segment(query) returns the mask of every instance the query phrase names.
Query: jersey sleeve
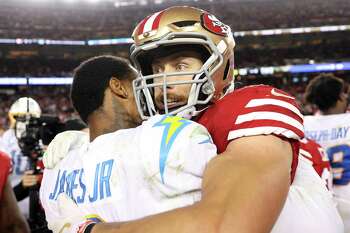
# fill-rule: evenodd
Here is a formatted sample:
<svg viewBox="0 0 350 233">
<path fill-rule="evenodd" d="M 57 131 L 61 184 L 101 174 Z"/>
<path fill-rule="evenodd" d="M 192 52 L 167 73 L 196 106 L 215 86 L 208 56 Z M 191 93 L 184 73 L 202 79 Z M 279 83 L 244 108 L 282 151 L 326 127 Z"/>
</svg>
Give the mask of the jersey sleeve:
<svg viewBox="0 0 350 233">
<path fill-rule="evenodd" d="M 227 137 L 228 140 L 232 140 L 244 136 L 265 135 L 272 134 L 286 138 L 299 140 L 304 136 L 303 121 L 303 117 L 294 98 L 289 95 L 288 94 L 270 86 L 256 86 L 244 89 L 236 93 L 236 99 L 242 103 L 235 115 L 234 120 Z"/>
<path fill-rule="evenodd" d="M 262 85 L 250 86 L 236 90 L 224 97 L 211 106 L 199 117 L 198 122 L 207 128 L 214 141 L 219 153 L 224 152 L 229 142 L 235 139 L 246 136 L 269 135 L 273 134 L 287 140 L 292 140 L 297 141 L 304 137 L 303 117 L 294 98 L 287 94 L 270 86 Z"/>
<path fill-rule="evenodd" d="M 198 122 L 206 127 L 213 139 L 214 143 L 217 147 L 219 154 L 225 152 L 228 145 L 232 140 L 247 136 L 270 135 L 275 135 L 279 137 L 283 140 L 289 141 L 292 147 L 293 155 L 293 159 L 291 167 L 291 177 L 293 181 L 298 161 L 299 147 L 299 140 L 304 137 L 303 117 L 294 98 L 286 93 L 266 85 L 258 85 L 256 86 L 250 86 L 236 90 L 225 96 L 207 109 L 198 119 Z"/>
<path fill-rule="evenodd" d="M 143 149 L 148 148 L 146 152 L 146 157 L 147 161 L 145 162 L 147 175 L 149 177 L 153 177 L 154 190 L 159 190 L 160 194 L 167 197 L 174 197 L 181 194 L 195 192 L 201 189 L 202 176 L 207 163 L 217 155 L 216 147 L 213 143 L 212 139 L 206 128 L 199 124 L 176 116 L 165 116 L 159 118 L 147 132 L 148 137 L 152 138 L 152 143 L 144 144 Z"/>
<path fill-rule="evenodd" d="M 307 159 L 311 162 L 313 167 L 317 173 L 326 183 L 328 188 L 330 189 L 332 185 L 332 180 L 331 167 L 329 159 L 324 150 L 319 144 L 314 141 L 310 139 L 305 138 L 301 140 L 300 141 L 300 152 L 299 150 L 300 155 Z"/>
</svg>

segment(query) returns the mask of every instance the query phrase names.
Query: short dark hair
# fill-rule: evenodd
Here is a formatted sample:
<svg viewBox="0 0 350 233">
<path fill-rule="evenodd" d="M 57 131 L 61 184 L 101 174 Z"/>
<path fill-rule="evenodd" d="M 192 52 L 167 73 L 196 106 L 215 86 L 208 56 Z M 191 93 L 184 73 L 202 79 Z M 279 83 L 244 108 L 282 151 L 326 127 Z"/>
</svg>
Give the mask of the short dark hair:
<svg viewBox="0 0 350 233">
<path fill-rule="evenodd" d="M 125 80 L 130 79 L 130 81 L 135 78 L 135 72 L 132 68 L 127 60 L 119 57 L 111 56 L 98 56 L 89 59 L 83 62 L 75 69 L 73 81 L 71 88 L 71 96 L 72 104 L 79 114 L 82 120 L 86 123 L 89 115 L 102 106 L 104 99 L 104 95 L 105 91 L 109 85 L 109 82 L 112 77 L 118 78 L 120 80 Z"/>
<path fill-rule="evenodd" d="M 320 74 L 311 80 L 306 89 L 305 96 L 305 100 L 310 103 L 314 104 L 322 111 L 326 111 L 333 107 L 340 98 L 342 92 L 344 92 L 344 84 L 343 80 L 337 77 L 332 74 Z"/>
</svg>

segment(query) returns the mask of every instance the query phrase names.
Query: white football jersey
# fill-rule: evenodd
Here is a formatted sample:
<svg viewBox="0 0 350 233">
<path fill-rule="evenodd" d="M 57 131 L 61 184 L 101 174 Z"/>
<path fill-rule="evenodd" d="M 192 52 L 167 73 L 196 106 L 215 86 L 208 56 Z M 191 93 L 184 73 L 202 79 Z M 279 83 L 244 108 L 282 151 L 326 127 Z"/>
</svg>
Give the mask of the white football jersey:
<svg viewBox="0 0 350 233">
<path fill-rule="evenodd" d="M 216 155 L 216 148 L 210 136 L 204 127 L 194 122 L 175 116 L 163 116 L 159 115 L 153 117 L 136 128 L 121 130 L 100 136 L 90 143 L 78 149 L 73 150 L 52 170 L 45 170 L 40 192 L 40 198 L 45 211 L 49 226 L 60 216 L 57 200 L 58 195 L 64 192 L 76 202 L 84 212 L 97 214 L 105 221 L 127 221 L 185 206 L 192 204 L 200 199 L 201 195 L 200 191 L 203 172 L 208 161 Z"/>
<path fill-rule="evenodd" d="M 9 129 L 3 134 L 2 139 L 2 148 L 7 154 L 11 156 L 12 161 L 13 171 L 11 177 L 11 182 L 13 186 L 18 184 L 21 180 L 21 176 L 23 175 L 25 171 L 29 169 L 29 161 L 27 157 L 23 156 L 18 144 L 17 138 L 15 137 L 15 133 L 13 129 Z"/>
<path fill-rule="evenodd" d="M 350 232 L 350 158 L 350 113 L 344 113 L 344 114 L 310 116 L 304 117 L 305 132 L 306 136 L 318 142 L 325 150 L 329 158 L 332 167 L 333 175 L 333 189 L 338 205 L 339 211 L 343 218 L 345 224 L 346 232 Z"/>
<path fill-rule="evenodd" d="M 14 129 L 7 129 L 9 130 L 5 131 L 2 137 L 2 147 L 1 149 L 9 155 L 10 155 L 12 162 L 12 172 L 10 176 L 10 179 L 12 187 L 13 187 L 20 183 L 24 172 L 30 169 L 30 166 L 28 157 L 23 156 L 23 155 L 20 148 L 19 149 L 18 141 L 15 135 Z M 29 217 L 29 196 L 18 203 L 20 209 L 22 214 L 27 218 Z"/>
</svg>

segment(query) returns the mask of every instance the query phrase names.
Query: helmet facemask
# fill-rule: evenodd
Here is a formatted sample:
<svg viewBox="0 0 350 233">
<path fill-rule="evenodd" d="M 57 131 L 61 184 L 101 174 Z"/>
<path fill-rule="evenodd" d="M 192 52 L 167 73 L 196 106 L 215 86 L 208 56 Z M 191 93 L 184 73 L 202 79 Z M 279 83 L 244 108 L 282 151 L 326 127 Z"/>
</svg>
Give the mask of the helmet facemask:
<svg viewBox="0 0 350 233">
<path fill-rule="evenodd" d="M 174 32 L 168 34 L 159 40 L 136 47 L 131 47 L 131 59 L 139 71 L 139 77 L 133 83 L 135 97 L 138 109 L 142 118 L 145 119 L 156 114 L 164 114 L 179 115 L 183 117 L 190 118 L 198 113 L 202 109 L 206 107 L 214 95 L 215 90 L 212 78 L 214 73 L 222 66 L 223 62 L 222 50 L 226 50 L 225 43 L 223 43 L 222 49 L 214 44 L 210 38 L 202 34 L 194 32 Z M 151 67 L 152 60 L 148 55 L 153 53 L 157 57 L 157 52 L 161 49 L 167 50 L 170 46 L 174 47 L 178 45 L 177 52 L 183 51 L 180 46 L 190 46 L 195 48 L 199 47 L 208 54 L 203 61 L 203 65 L 199 70 L 191 72 L 177 72 L 153 74 Z M 187 100 L 184 105 L 170 109 L 168 105 L 168 98 L 167 87 L 176 85 L 191 85 Z M 162 88 L 163 92 L 163 99 L 164 109 L 158 109 L 155 103 L 154 88 Z M 171 81 L 171 77 L 188 77 L 189 75 L 193 76 L 192 80 L 185 80 Z"/>
</svg>

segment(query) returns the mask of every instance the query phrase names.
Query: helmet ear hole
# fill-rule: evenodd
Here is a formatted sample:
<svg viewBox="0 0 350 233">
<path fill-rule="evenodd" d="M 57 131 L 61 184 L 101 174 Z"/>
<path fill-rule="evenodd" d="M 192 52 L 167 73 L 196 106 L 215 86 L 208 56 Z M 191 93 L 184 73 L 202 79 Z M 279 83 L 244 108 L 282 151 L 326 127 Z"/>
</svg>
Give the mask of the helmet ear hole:
<svg viewBox="0 0 350 233">
<path fill-rule="evenodd" d="M 214 84 L 212 82 L 206 81 L 201 87 L 201 93 L 206 94 L 204 95 L 209 95 L 213 93 L 214 93 L 215 89 Z"/>
</svg>

